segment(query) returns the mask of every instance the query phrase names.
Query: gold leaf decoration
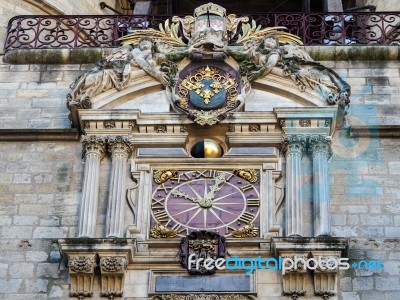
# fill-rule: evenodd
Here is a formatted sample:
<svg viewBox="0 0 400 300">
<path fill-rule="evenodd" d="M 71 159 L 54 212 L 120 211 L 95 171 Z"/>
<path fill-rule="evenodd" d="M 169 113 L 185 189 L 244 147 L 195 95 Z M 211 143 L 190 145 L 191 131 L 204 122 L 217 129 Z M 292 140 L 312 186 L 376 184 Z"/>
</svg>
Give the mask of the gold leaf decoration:
<svg viewBox="0 0 400 300">
<path fill-rule="evenodd" d="M 236 230 L 232 232 L 232 236 L 236 238 L 242 238 L 253 237 L 257 237 L 258 233 L 258 228 L 256 227 L 252 224 L 247 224 L 249 225 L 245 225 L 243 228 Z"/>
<path fill-rule="evenodd" d="M 177 231 L 169 229 L 166 227 L 160 224 L 158 224 L 153 227 L 153 228 L 150 229 L 150 233 L 151 237 L 156 238 L 172 238 L 176 236 L 177 235 Z"/>
<path fill-rule="evenodd" d="M 160 184 L 164 183 L 172 178 L 176 177 L 178 174 L 179 173 L 175 170 L 155 170 L 154 173 L 153 177 L 155 182 L 159 184 Z"/>
<path fill-rule="evenodd" d="M 258 181 L 257 171 L 253 169 L 236 169 L 235 171 L 234 169 L 234 174 L 242 178 L 251 183 L 254 183 Z"/>
</svg>

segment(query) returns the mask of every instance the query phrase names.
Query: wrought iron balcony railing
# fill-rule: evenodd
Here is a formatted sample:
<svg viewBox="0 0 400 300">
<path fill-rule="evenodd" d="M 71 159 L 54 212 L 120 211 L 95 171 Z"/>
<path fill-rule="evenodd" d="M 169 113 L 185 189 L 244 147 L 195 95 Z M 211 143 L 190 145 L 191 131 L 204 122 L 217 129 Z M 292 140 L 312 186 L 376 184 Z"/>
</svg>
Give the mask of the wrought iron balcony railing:
<svg viewBox="0 0 400 300">
<path fill-rule="evenodd" d="M 116 15 L 108 16 L 104 15 L 94 16 L 81 15 L 69 16 L 65 15 L 55 16 L 16 16 L 9 21 L 5 48 L 6 52 L 15 49 L 35 49 L 99 47 L 118 47 L 118 38 L 136 29 L 156 28 L 167 19 L 171 17 L 166 15 L 158 16 L 120 16 Z M 274 13 L 253 15 L 249 16 L 263 28 L 277 26 L 286 26 L 289 32 L 300 37 L 306 45 L 379 45 L 400 44 L 400 12 L 385 12 L 379 13 L 369 12 L 367 13 Z M 234 36 L 229 43 L 235 43 Z"/>
</svg>

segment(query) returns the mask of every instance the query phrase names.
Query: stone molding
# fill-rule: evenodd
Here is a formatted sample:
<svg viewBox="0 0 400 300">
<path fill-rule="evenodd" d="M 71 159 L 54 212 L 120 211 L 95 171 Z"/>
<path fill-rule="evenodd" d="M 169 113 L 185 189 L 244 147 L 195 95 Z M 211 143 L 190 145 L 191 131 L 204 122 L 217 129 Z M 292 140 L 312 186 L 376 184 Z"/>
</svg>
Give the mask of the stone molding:
<svg viewBox="0 0 400 300">
<path fill-rule="evenodd" d="M 14 49 L 7 52 L 4 58 L 4 62 L 11 64 L 93 64 L 97 62 L 101 59 L 109 55 L 115 48 L 102 48 L 92 47 L 90 48 L 54 49 Z M 375 45 L 371 46 L 365 45 L 361 48 L 357 46 L 348 45 L 344 46 L 338 45 L 324 45 L 320 46 L 303 46 L 314 60 L 331 61 L 336 61 L 339 54 L 341 60 L 355 60 L 368 61 L 373 60 L 384 61 L 397 60 L 400 56 L 400 52 L 397 45 Z M 370 55 L 374 53 L 377 55 Z"/>
</svg>

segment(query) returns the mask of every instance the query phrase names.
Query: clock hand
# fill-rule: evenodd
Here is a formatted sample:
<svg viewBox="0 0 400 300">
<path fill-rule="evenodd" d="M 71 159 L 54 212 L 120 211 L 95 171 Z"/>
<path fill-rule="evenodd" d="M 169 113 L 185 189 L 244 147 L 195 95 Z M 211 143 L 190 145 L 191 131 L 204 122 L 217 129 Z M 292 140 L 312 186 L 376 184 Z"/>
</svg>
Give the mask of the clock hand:
<svg viewBox="0 0 400 300">
<path fill-rule="evenodd" d="M 223 185 L 220 184 L 226 182 L 226 179 L 224 175 L 223 174 L 219 174 L 214 178 L 215 180 L 215 184 L 210 187 L 210 191 L 204 196 L 204 200 L 209 200 L 209 201 L 213 199 L 215 194 L 216 193 L 220 190 Z"/>
<path fill-rule="evenodd" d="M 174 190 L 171 194 L 175 196 L 180 198 L 184 198 L 190 200 L 195 203 L 199 202 L 199 199 L 190 196 L 178 189 Z"/>
</svg>

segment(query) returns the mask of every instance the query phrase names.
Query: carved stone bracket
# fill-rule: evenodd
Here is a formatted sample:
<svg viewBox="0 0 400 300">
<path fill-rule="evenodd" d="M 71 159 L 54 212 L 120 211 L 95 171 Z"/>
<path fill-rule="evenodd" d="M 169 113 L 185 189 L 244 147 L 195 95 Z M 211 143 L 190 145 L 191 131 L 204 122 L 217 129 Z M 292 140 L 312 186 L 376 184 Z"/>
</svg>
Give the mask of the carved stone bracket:
<svg viewBox="0 0 400 300">
<path fill-rule="evenodd" d="M 106 297 L 110 299 L 114 299 L 116 297 L 122 297 L 123 293 L 124 283 L 124 277 L 127 264 L 126 258 L 123 256 L 102 256 L 100 253 L 100 261 L 99 265 L 101 273 L 101 296 Z"/>
<path fill-rule="evenodd" d="M 306 294 L 306 287 L 307 273 L 312 272 L 313 276 L 314 291 L 314 295 L 321 296 L 322 299 L 327 300 L 331 296 L 337 294 L 337 276 L 339 269 L 339 259 L 346 257 L 349 239 L 328 237 L 311 238 L 295 237 L 289 238 L 272 238 L 272 249 L 275 255 L 278 259 L 282 259 L 283 263 L 282 273 L 283 279 L 283 290 L 285 295 L 290 295 L 292 299 L 296 299 Z M 292 261 L 286 261 L 285 258 L 291 258 Z"/>
<path fill-rule="evenodd" d="M 132 239 L 81 239 L 64 239 L 58 241 L 61 254 L 66 264 L 69 268 L 70 282 L 70 295 L 79 299 L 83 299 L 87 297 L 92 297 L 96 299 L 103 297 L 110 299 L 114 299 L 117 297 L 122 297 L 124 288 L 124 277 L 128 263 L 132 261 L 133 254 L 136 247 L 136 241 Z M 94 286 L 95 277 L 100 274 L 101 290 L 97 292 Z"/>
<path fill-rule="evenodd" d="M 91 297 L 93 294 L 94 272 L 96 266 L 95 259 L 95 254 L 87 254 L 83 255 L 80 254 L 76 255 L 70 255 L 68 263 L 69 268 L 70 280 L 71 284 L 70 295 L 79 299 L 83 299 L 86 297 Z"/>
<path fill-rule="evenodd" d="M 288 258 L 295 262 L 295 264 L 290 270 L 286 271 L 282 270 L 283 280 L 283 293 L 286 295 L 290 295 L 292 299 L 296 300 L 300 296 L 304 296 L 306 293 L 305 283 L 306 269 L 303 261 L 307 260 L 307 253 L 296 252 L 290 251 L 282 251 L 281 253 L 282 259 Z M 284 267 L 290 268 L 291 266 L 286 262 Z M 300 259 L 297 262 L 296 259 Z"/>
<path fill-rule="evenodd" d="M 337 291 L 337 278 L 338 270 L 336 264 L 341 256 L 340 251 L 311 251 L 312 257 L 321 262 L 321 266 L 320 266 L 314 270 L 314 294 L 321 297 L 322 299 L 327 300 L 331 297 L 330 296 L 336 295 Z"/>
</svg>

